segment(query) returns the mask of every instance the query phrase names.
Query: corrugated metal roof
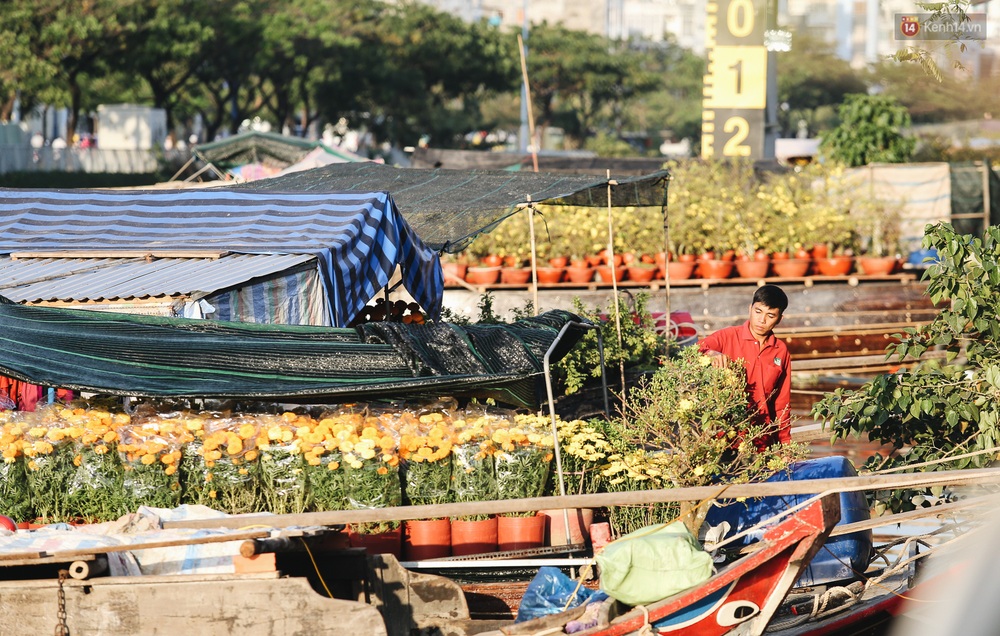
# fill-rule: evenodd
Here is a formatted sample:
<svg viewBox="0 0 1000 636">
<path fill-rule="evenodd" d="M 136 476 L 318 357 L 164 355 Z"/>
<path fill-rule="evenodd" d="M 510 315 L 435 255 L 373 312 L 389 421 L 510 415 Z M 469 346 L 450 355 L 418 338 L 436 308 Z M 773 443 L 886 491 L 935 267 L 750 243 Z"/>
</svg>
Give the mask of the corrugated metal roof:
<svg viewBox="0 0 1000 636">
<path fill-rule="evenodd" d="M 271 276 L 315 259 L 312 254 L 228 254 L 218 258 L 154 258 L 148 261 L 143 258 L 0 258 L 0 295 L 16 302 L 125 300 L 169 296 L 203 295 L 239 285 L 255 278 Z"/>
</svg>

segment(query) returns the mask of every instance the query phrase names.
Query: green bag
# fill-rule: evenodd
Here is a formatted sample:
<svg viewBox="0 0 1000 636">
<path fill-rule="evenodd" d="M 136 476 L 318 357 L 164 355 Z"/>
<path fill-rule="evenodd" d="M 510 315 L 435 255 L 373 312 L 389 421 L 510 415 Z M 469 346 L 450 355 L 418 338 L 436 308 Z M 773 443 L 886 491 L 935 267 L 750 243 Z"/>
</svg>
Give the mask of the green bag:
<svg viewBox="0 0 1000 636">
<path fill-rule="evenodd" d="M 658 524 L 644 527 L 625 535 L 608 545 L 595 556 L 600 572 L 601 589 L 611 597 L 632 606 L 652 603 L 702 583 L 711 577 L 713 572 L 713 561 L 711 555 L 703 550 L 700 544 L 681 522 L 675 522 L 665 526 Z"/>
</svg>

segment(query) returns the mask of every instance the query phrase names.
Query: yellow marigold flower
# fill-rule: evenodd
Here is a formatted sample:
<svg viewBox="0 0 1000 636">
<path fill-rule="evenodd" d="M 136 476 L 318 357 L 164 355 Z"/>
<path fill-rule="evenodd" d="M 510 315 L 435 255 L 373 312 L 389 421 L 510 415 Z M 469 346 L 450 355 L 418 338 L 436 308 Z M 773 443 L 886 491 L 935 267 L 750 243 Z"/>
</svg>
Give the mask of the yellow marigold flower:
<svg viewBox="0 0 1000 636">
<path fill-rule="evenodd" d="M 283 429 L 280 426 L 276 425 L 271 427 L 267 431 L 267 435 L 268 439 L 273 440 L 279 440 L 281 437 Z"/>
<path fill-rule="evenodd" d="M 213 450 L 204 452 L 204 458 L 208 461 L 215 461 L 221 459 L 222 455 L 221 451 L 217 450 Z"/>
<path fill-rule="evenodd" d="M 259 454 L 257 450 L 252 449 L 245 452 L 244 458 L 248 461 L 253 461 L 258 458 Z"/>
<path fill-rule="evenodd" d="M 78 454 L 74 456 L 73 460 L 73 464 L 78 467 L 82 464 L 82 456 Z"/>
<path fill-rule="evenodd" d="M 328 470 L 336 470 L 340 467 L 340 463 L 336 461 L 331 461 L 327 466 Z"/>
<path fill-rule="evenodd" d="M 388 474 L 388 470 L 385 466 L 381 466 L 377 468 L 376 472 L 380 475 L 384 475 Z"/>
<path fill-rule="evenodd" d="M 99 455 L 102 455 L 108 452 L 108 446 L 104 444 L 99 444 L 94 447 L 94 452 Z"/>
<path fill-rule="evenodd" d="M 699 364 L 704 367 L 710 366 L 712 361 L 711 357 L 707 355 L 701 355 L 698 359 Z"/>
<path fill-rule="evenodd" d="M 39 467 L 36 461 L 32 459 L 28 463 L 27 465 L 30 470 L 38 471 Z"/>
<path fill-rule="evenodd" d="M 235 438 L 230 440 L 227 446 L 227 453 L 230 455 L 236 455 L 240 454 L 243 450 L 243 444 L 241 439 Z"/>
<path fill-rule="evenodd" d="M 142 456 L 140 460 L 143 465 L 151 465 L 155 463 L 156 459 L 155 455 L 148 454 Z"/>
<path fill-rule="evenodd" d="M 177 470 L 177 466 L 175 465 L 170 465 L 166 467 L 165 471 L 164 471 L 167 476 L 175 474 Z"/>
<path fill-rule="evenodd" d="M 210 490 L 208 494 L 209 498 L 210 498 L 214 499 L 217 498 L 217 494 L 215 490 Z"/>
<path fill-rule="evenodd" d="M 284 422 L 290 423 L 295 422 L 298 417 L 298 415 L 292 412 L 287 412 L 282 413 L 281 418 Z"/>
</svg>

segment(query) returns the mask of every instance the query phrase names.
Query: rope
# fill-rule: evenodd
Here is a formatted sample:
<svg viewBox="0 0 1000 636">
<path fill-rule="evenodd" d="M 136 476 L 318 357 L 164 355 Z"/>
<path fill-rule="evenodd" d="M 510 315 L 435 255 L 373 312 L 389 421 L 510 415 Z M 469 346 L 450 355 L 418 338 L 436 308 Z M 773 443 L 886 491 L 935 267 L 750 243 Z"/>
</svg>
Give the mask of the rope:
<svg viewBox="0 0 1000 636">
<path fill-rule="evenodd" d="M 329 598 L 333 598 L 333 594 L 329 589 L 323 578 L 316 561 L 307 542 L 303 537 L 299 537 L 312 564 L 319 580 L 324 590 Z"/>
</svg>

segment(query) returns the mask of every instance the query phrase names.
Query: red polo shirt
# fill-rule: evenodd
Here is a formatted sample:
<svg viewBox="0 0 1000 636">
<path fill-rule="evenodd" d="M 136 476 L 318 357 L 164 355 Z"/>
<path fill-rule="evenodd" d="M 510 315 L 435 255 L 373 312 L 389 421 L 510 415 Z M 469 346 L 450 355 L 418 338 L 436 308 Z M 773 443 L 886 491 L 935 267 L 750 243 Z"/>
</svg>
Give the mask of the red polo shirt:
<svg viewBox="0 0 1000 636">
<path fill-rule="evenodd" d="M 769 442 L 791 443 L 790 418 L 791 362 L 787 346 L 771 333 L 760 348 L 749 328 L 749 320 L 741 325 L 721 329 L 703 339 L 699 344 L 699 351 L 719 351 L 734 360 L 741 359 L 746 370 L 749 396 L 763 418 L 763 424 L 777 422 L 777 439 Z"/>
</svg>

